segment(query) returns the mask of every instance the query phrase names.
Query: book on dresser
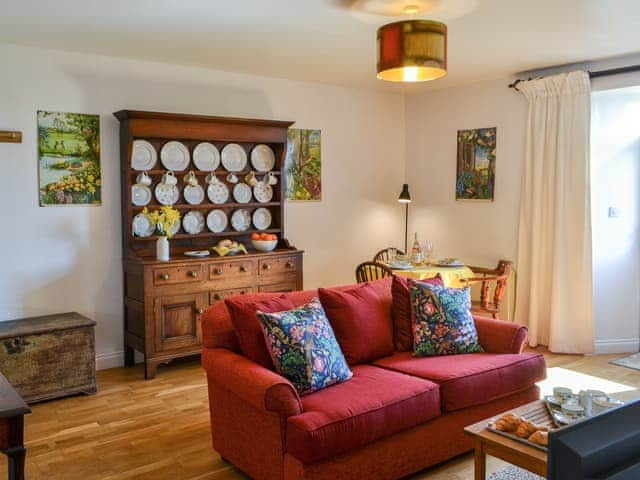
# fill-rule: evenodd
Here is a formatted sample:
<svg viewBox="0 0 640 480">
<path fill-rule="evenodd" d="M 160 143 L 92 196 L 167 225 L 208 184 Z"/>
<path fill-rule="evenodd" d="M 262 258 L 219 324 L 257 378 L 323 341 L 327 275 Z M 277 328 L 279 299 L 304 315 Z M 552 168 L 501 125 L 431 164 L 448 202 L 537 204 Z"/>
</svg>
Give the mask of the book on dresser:
<svg viewBox="0 0 640 480">
<path fill-rule="evenodd" d="M 285 236 L 283 168 L 289 122 L 124 110 L 114 113 L 120 122 L 120 141 L 122 204 L 122 235 L 124 282 L 124 334 L 125 366 L 134 365 L 135 350 L 144 355 L 145 379 L 155 378 L 158 366 L 177 358 L 199 354 L 201 350 L 201 334 L 200 317 L 207 307 L 230 296 L 258 292 L 294 291 L 302 289 L 302 252 L 289 244 Z M 169 261 L 156 260 L 156 233 L 139 225 L 143 209 L 154 210 L 164 205 L 171 205 L 181 213 L 181 224 L 176 224 L 170 242 Z M 222 239 L 238 241 L 246 247 L 248 253 L 221 257 L 212 248 Z M 251 236 L 257 233 L 267 233 L 277 236 L 277 246 L 272 252 L 261 252 L 252 247 Z M 168 176 L 177 179 L 176 189 L 159 187 Z M 206 194 L 196 191 L 187 192 L 189 183 L 202 186 Z M 187 256 L 192 251 L 209 251 L 210 255 L 202 257 Z"/>
</svg>

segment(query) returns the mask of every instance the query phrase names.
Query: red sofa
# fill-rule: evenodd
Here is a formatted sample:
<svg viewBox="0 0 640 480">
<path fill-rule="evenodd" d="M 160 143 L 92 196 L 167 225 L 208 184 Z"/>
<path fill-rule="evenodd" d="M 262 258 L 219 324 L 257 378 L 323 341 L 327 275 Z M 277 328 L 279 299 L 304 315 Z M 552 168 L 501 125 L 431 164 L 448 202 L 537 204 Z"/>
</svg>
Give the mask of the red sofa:
<svg viewBox="0 0 640 480">
<path fill-rule="evenodd" d="M 203 347 L 202 362 L 207 373 L 213 448 L 222 456 L 254 479 L 391 479 L 408 475 L 473 449 L 472 441 L 462 432 L 465 426 L 487 417 L 539 398 L 539 391 L 535 383 L 546 376 L 546 366 L 542 354 L 521 353 L 528 333 L 525 327 L 502 321 L 474 316 L 483 353 L 436 357 L 414 358 L 410 352 L 398 352 L 368 364 L 352 366 L 353 379 L 300 398 L 289 380 L 243 356 L 225 302 L 219 302 L 207 310 L 202 318 Z M 318 292 L 314 290 L 288 294 L 296 306 L 309 302 Z M 382 287 L 385 295 L 391 296 L 390 281 Z M 250 298 L 261 299 L 266 294 L 254 294 Z"/>
</svg>

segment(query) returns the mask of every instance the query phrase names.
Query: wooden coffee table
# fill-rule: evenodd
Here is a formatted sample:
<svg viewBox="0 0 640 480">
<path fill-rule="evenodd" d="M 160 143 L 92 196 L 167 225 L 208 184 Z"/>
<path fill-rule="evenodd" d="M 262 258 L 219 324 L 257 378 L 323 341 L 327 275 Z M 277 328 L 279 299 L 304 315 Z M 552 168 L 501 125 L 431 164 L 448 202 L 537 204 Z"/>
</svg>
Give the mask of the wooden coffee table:
<svg viewBox="0 0 640 480">
<path fill-rule="evenodd" d="M 547 453 L 543 451 L 492 432 L 486 428 L 489 422 L 500 417 L 507 412 L 486 419 L 465 428 L 465 432 L 475 439 L 475 480 L 486 480 L 486 455 L 493 456 L 546 478 L 547 474 Z M 534 420 L 548 416 L 547 409 L 542 399 L 509 411 L 526 419 Z"/>
</svg>

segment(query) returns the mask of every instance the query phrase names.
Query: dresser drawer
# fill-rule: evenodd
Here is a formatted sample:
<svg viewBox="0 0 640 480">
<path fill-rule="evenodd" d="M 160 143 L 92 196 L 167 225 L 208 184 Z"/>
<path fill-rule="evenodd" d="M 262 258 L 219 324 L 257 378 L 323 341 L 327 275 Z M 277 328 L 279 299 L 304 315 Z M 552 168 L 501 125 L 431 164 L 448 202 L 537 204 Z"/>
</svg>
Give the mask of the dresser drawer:
<svg viewBox="0 0 640 480">
<path fill-rule="evenodd" d="M 152 271 L 153 273 L 153 282 L 155 286 L 159 286 L 176 284 L 193 283 L 203 281 L 203 268 L 201 264 L 196 264 L 194 265 L 188 265 L 169 267 L 154 268 Z"/>
<path fill-rule="evenodd" d="M 210 292 L 210 296 L 209 303 L 212 305 L 217 302 L 223 300 L 228 297 L 236 295 L 244 295 L 255 291 L 253 287 L 245 287 L 241 288 L 236 288 L 219 290 Z"/>
<path fill-rule="evenodd" d="M 276 284 L 262 285 L 258 288 L 260 292 L 292 292 L 297 290 L 296 282 L 293 280 L 288 282 L 287 281 L 275 283 Z"/>
<path fill-rule="evenodd" d="M 263 259 L 259 261 L 258 270 L 258 275 L 267 275 L 287 273 L 296 272 L 297 268 L 297 259 L 293 256 L 288 257 L 278 257 Z"/>
<path fill-rule="evenodd" d="M 226 280 L 232 278 L 236 279 L 241 278 L 251 278 L 254 272 L 254 263 L 250 260 L 233 260 L 235 261 L 221 262 L 209 265 L 209 280 Z"/>
</svg>

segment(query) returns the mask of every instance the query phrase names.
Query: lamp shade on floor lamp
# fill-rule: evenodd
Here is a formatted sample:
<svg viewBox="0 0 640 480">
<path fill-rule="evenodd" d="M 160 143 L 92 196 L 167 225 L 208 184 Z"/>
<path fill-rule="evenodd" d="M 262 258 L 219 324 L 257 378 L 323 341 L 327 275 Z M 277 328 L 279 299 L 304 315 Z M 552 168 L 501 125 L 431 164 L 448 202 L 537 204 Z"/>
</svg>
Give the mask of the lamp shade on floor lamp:
<svg viewBox="0 0 640 480">
<path fill-rule="evenodd" d="M 411 203 L 411 197 L 409 191 L 409 186 L 405 183 L 403 186 L 398 198 L 398 202 L 405 204 L 405 234 L 404 251 L 407 255 L 408 243 L 408 211 L 409 203 Z"/>
</svg>

